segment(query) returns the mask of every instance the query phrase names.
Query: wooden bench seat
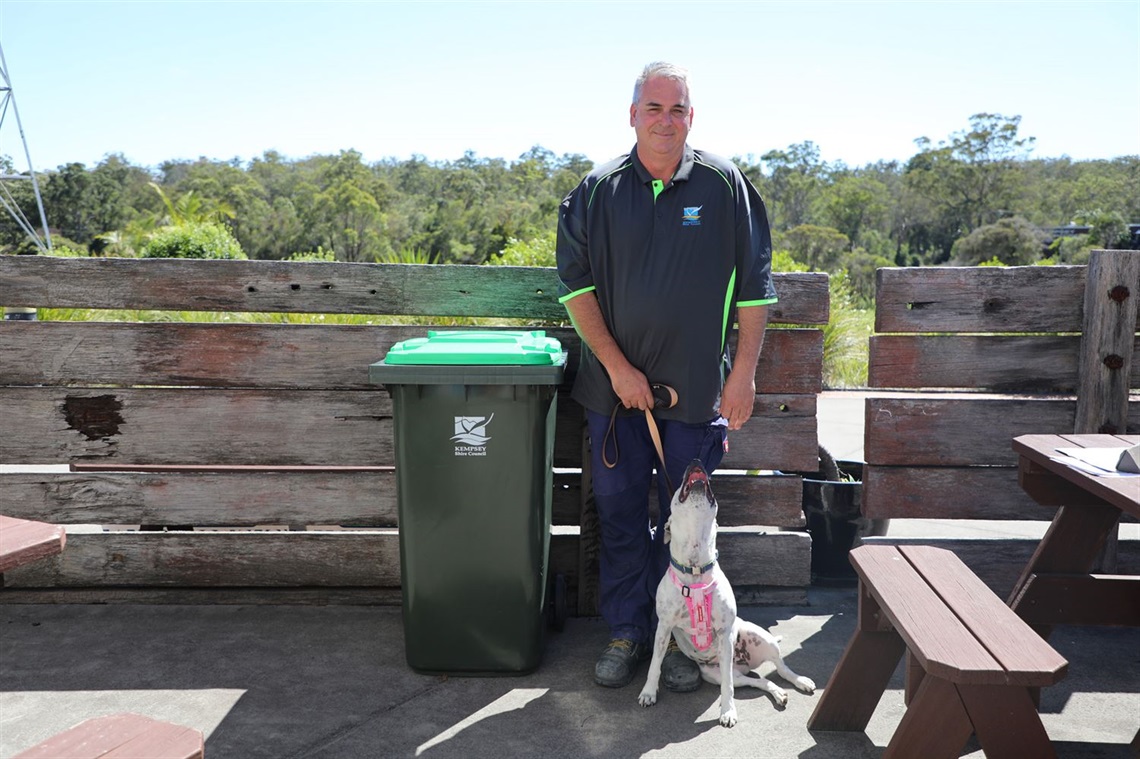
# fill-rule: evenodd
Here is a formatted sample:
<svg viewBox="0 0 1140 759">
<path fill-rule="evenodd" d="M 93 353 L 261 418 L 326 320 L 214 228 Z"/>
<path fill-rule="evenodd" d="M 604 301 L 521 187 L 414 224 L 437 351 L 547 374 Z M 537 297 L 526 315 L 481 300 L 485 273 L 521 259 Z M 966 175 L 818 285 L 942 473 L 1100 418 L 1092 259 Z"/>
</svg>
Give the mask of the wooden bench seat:
<svg viewBox="0 0 1140 759">
<path fill-rule="evenodd" d="M 952 552 L 929 546 L 861 546 L 850 553 L 860 581 L 857 628 L 807 726 L 812 730 L 864 731 L 903 653 L 907 652 L 907 710 L 883 757 L 956 758 L 971 734 L 976 734 L 987 757 L 1055 757 L 1035 706 L 1035 689 L 1058 682 L 1066 672 L 1067 662 L 978 579 Z"/>
<path fill-rule="evenodd" d="M 195 729 L 131 713 L 121 713 L 87 720 L 17 755 L 12 759 L 204 759 L 204 742 L 202 733 Z"/>
<path fill-rule="evenodd" d="M 60 553 L 66 542 L 66 534 L 64 526 L 31 520 L 26 520 L 0 515 L 0 574 L 33 561 Z"/>
</svg>

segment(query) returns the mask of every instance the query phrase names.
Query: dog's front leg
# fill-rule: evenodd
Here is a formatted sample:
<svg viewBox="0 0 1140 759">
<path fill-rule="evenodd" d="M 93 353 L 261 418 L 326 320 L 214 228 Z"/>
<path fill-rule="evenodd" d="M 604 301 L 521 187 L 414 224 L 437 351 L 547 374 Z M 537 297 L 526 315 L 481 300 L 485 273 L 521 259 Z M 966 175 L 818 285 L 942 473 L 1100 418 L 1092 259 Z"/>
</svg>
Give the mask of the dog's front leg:
<svg viewBox="0 0 1140 759">
<path fill-rule="evenodd" d="M 733 727 L 737 722 L 737 714 L 734 699 L 734 652 L 736 633 L 735 617 L 729 617 L 721 636 L 719 658 L 721 695 L 720 708 L 720 725 L 727 727 Z"/>
<path fill-rule="evenodd" d="M 660 618 L 654 640 L 652 655 L 646 682 L 638 698 L 639 704 L 646 707 L 651 706 L 656 703 L 660 680 L 662 664 L 667 648 L 673 622 L 664 618 Z"/>
</svg>

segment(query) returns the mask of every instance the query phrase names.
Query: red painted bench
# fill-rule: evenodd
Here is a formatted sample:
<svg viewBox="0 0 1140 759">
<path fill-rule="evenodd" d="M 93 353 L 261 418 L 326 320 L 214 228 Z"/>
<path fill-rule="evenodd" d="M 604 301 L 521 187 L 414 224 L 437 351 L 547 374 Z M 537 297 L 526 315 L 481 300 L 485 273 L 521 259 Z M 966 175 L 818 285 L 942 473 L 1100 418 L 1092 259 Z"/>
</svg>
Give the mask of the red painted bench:
<svg viewBox="0 0 1140 759">
<path fill-rule="evenodd" d="M 198 730 L 132 713 L 122 713 L 87 720 L 17 755 L 12 759 L 204 759 L 204 742 L 202 733 Z"/>
<path fill-rule="evenodd" d="M 1036 688 L 1057 683 L 1065 674 L 1068 662 L 998 598 L 951 551 L 925 546 L 865 546 L 852 550 L 850 557 L 860 579 L 857 628 L 807 726 L 813 730 L 864 731 L 904 651 L 908 652 L 906 686 L 908 707 L 882 759 L 917 757 L 932 759 L 957 757 L 971 734 L 976 734 L 987 758 L 1056 757 L 1035 706 Z"/>
</svg>

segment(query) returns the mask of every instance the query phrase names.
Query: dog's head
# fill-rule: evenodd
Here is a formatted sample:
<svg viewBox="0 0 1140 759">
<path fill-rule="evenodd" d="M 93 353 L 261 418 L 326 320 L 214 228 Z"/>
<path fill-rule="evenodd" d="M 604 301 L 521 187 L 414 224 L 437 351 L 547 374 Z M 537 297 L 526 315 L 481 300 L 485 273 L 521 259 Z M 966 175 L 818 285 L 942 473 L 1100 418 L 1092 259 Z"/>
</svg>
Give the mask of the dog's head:
<svg viewBox="0 0 1140 759">
<path fill-rule="evenodd" d="M 664 541 L 669 542 L 674 535 L 684 534 L 688 540 L 703 542 L 715 531 L 715 519 L 718 507 L 709 482 L 709 476 L 699 460 L 693 460 L 686 469 L 681 483 L 674 494 L 671 505 L 671 514 L 665 526 Z"/>
</svg>

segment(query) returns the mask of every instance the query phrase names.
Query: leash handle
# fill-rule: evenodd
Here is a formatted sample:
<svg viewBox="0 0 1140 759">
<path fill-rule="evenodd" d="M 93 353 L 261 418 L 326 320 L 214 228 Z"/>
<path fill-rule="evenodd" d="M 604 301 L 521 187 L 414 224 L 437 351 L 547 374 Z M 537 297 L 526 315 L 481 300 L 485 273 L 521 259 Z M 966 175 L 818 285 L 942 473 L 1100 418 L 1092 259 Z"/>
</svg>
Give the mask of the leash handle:
<svg viewBox="0 0 1140 759">
<path fill-rule="evenodd" d="M 612 469 L 618 464 L 619 454 L 615 429 L 616 416 L 623 406 L 619 401 L 611 412 L 609 425 L 603 441 L 601 455 L 603 463 L 606 467 Z M 645 414 L 649 431 L 655 447 L 664 477 L 670 493 L 674 491 L 664 458 L 663 447 L 659 431 L 651 409 L 645 409 Z M 678 399 L 678 393 L 670 386 L 659 383 L 651 383 L 650 387 L 654 397 L 654 408 L 661 407 L 667 409 L 676 406 Z M 607 457 L 607 447 L 611 439 L 615 455 L 612 461 Z"/>
</svg>

